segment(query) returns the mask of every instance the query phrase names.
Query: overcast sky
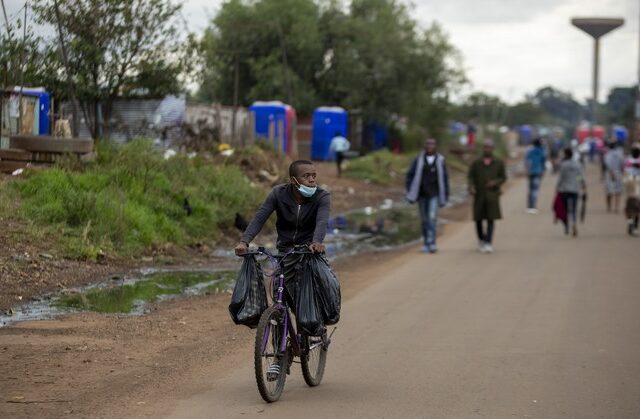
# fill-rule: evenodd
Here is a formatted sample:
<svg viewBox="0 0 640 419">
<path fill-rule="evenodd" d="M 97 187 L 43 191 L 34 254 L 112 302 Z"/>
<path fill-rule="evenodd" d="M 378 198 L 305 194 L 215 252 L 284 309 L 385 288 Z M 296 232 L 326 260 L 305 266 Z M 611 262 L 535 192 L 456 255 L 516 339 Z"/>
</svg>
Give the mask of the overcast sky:
<svg viewBox="0 0 640 419">
<path fill-rule="evenodd" d="M 638 65 L 640 0 L 414 0 L 415 10 L 414 16 L 425 26 L 434 20 L 440 22 L 464 57 L 464 65 L 473 90 L 480 90 L 498 95 L 508 102 L 516 102 L 543 85 L 551 85 L 572 93 L 580 101 L 590 96 L 593 42 L 590 37 L 570 25 L 571 17 L 624 17 L 625 25 L 601 39 L 601 54 L 600 101 L 606 100 L 606 94 L 612 86 L 630 86 L 637 81 Z M 185 0 L 183 13 L 193 32 L 204 29 L 223 0 Z M 10 16 L 24 5 L 24 0 L 4 0 Z"/>
</svg>

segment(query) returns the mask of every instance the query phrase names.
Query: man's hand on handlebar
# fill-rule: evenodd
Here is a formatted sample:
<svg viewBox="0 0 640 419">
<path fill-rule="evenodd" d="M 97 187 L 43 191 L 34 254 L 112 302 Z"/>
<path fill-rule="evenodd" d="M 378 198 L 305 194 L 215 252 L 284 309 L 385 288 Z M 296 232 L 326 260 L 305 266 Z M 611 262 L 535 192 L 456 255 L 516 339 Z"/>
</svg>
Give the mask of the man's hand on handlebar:
<svg viewBox="0 0 640 419">
<path fill-rule="evenodd" d="M 238 256 L 245 254 L 248 250 L 248 244 L 244 242 L 240 242 L 235 248 L 235 254 Z"/>
<path fill-rule="evenodd" d="M 313 243 L 309 245 L 309 250 L 313 253 L 324 253 L 325 251 L 325 246 L 321 243 Z"/>
</svg>

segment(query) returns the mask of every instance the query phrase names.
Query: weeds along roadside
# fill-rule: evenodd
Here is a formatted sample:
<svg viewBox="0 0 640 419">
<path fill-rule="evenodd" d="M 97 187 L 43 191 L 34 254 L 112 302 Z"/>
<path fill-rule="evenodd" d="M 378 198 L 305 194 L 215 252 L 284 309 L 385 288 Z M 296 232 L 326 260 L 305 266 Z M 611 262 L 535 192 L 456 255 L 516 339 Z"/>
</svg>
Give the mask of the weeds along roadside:
<svg viewBox="0 0 640 419">
<path fill-rule="evenodd" d="M 0 184 L 0 212 L 2 218 L 17 220 L 24 228 L 24 233 L 33 237 L 46 236 L 55 241 L 63 257 L 94 260 L 102 253 L 120 256 L 134 256 L 167 243 L 186 245 L 205 240 L 216 241 L 233 228 L 236 212 L 247 213 L 254 211 L 267 192 L 260 184 L 254 184 L 243 174 L 238 165 L 196 156 L 192 158 L 180 154 L 165 160 L 161 151 L 154 149 L 150 141 L 137 140 L 120 147 L 101 142 L 98 146 L 98 160 L 87 164 L 61 164 L 49 170 L 27 171 L 22 179 L 11 179 Z M 185 205 L 185 197 L 188 201 L 190 212 Z"/>
</svg>

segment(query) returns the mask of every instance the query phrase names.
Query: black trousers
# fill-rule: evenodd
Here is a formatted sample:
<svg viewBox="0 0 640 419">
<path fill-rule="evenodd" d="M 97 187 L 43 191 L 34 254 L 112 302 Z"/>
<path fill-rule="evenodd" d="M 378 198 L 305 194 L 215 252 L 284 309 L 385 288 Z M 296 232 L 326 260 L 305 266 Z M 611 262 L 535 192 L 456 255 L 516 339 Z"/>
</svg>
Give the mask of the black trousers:
<svg viewBox="0 0 640 419">
<path fill-rule="evenodd" d="M 284 278 L 284 296 L 285 300 L 291 309 L 295 312 L 297 297 L 298 287 L 303 275 L 304 263 L 305 254 L 293 254 L 286 257 L 282 262 Z M 274 300 L 277 295 L 277 288 L 273 292 Z"/>
<path fill-rule="evenodd" d="M 476 220 L 476 230 L 478 238 L 480 241 L 491 244 L 493 236 L 494 230 L 494 220 Z M 483 227 L 483 221 L 486 221 L 486 231 Z"/>
<path fill-rule="evenodd" d="M 337 166 L 338 174 L 341 174 L 342 167 L 342 163 L 344 159 L 344 153 L 342 152 L 336 152 L 336 162 Z"/>
</svg>

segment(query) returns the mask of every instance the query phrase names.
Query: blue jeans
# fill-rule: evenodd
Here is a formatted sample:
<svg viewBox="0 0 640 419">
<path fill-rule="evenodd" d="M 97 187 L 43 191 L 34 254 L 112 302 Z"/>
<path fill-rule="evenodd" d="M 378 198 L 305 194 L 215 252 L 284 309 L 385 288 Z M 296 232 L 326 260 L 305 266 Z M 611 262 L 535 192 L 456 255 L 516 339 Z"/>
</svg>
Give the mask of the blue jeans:
<svg viewBox="0 0 640 419">
<path fill-rule="evenodd" d="M 542 176 L 540 175 L 529 175 L 529 183 L 528 204 L 528 208 L 536 208 L 538 196 L 538 192 L 540 187 Z"/>
<path fill-rule="evenodd" d="M 424 240 L 424 244 L 428 246 L 435 245 L 436 241 L 437 227 L 437 218 L 439 205 L 439 201 L 438 197 L 425 198 L 421 197 L 418 201 L 421 219 L 422 221 L 422 231 Z"/>
<path fill-rule="evenodd" d="M 569 233 L 569 226 L 577 224 L 577 213 L 578 193 L 564 192 L 561 195 L 564 201 L 567 213 L 567 223 L 565 226 L 565 232 Z"/>
</svg>

